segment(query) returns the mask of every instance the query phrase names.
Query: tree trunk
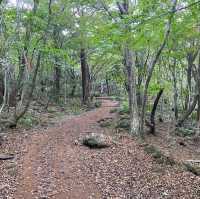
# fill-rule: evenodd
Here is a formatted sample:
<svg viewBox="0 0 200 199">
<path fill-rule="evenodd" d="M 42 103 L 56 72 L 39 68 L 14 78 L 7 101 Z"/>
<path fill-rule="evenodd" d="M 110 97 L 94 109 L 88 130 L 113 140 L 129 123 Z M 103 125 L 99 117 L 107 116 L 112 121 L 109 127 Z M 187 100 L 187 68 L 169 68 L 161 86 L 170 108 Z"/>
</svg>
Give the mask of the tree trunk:
<svg viewBox="0 0 200 199">
<path fill-rule="evenodd" d="M 194 98 L 194 99 L 191 105 L 187 111 L 177 123 L 176 126 L 180 127 L 181 126 L 182 126 L 185 121 L 191 114 L 195 108 L 197 103 L 198 99 L 199 96 L 197 94 Z"/>
<path fill-rule="evenodd" d="M 110 91 L 109 80 L 107 78 L 106 81 L 107 93 L 108 97 L 110 95 Z"/>
<path fill-rule="evenodd" d="M 125 84 L 128 92 L 129 105 L 130 115 L 130 134 L 135 135 L 139 135 L 139 120 L 138 111 L 137 100 L 136 81 L 136 67 L 135 60 L 132 59 L 137 57 L 136 56 L 135 54 L 133 58 L 133 54 L 128 45 L 128 41 L 125 42 L 124 53 L 124 64 L 127 75 L 127 86 L 125 82 Z M 130 14 L 129 13 L 129 1 L 125 0 L 121 3 L 117 2 L 117 5 L 121 16 Z M 125 25 L 125 30 L 128 34 L 130 32 L 130 28 L 126 23 Z"/>
<path fill-rule="evenodd" d="M 159 91 L 155 100 L 154 103 L 151 113 L 150 118 L 150 122 L 146 121 L 148 122 L 146 122 L 148 127 L 150 128 L 150 132 L 151 134 L 155 134 L 155 116 L 157 108 L 157 106 L 164 90 L 163 88 L 161 89 L 159 90 L 161 91 Z"/>
<path fill-rule="evenodd" d="M 139 108 L 142 106 L 142 94 L 141 89 L 142 83 L 144 76 L 144 74 L 142 73 L 144 69 L 142 66 L 146 65 L 144 64 L 146 63 L 140 64 L 138 60 L 138 56 L 136 56 L 136 64 L 138 71 L 138 76 L 137 81 L 138 79 L 137 84 L 137 104 Z"/>
<path fill-rule="evenodd" d="M 57 62 L 55 66 L 54 69 L 54 91 L 55 101 L 57 102 L 59 101 L 60 91 L 60 80 L 61 72 L 60 68 L 57 64 Z M 57 59 L 55 60 L 57 61 Z"/>
<path fill-rule="evenodd" d="M 8 122 L 8 126 L 12 128 L 12 127 L 16 127 L 17 123 L 22 116 L 26 113 L 29 107 L 31 100 L 33 96 L 33 93 L 35 86 L 37 75 L 40 67 L 42 52 L 40 49 L 37 56 L 37 59 L 36 64 L 33 71 L 31 81 L 30 79 L 30 84 L 26 85 L 28 86 L 26 90 L 27 98 L 24 105 L 22 106 L 19 105 L 19 102 L 17 108 L 16 106 L 15 113 L 9 118 L 10 119 L 4 122 Z M 49 0 L 49 6 L 48 21 L 46 31 L 48 30 L 49 25 L 50 21 L 51 7 L 52 0 Z M 36 10 L 38 4 L 38 1 L 34 0 L 34 6 L 33 11 L 35 14 Z M 43 44 L 45 47 L 46 43 L 47 39 L 48 38 L 44 37 Z"/>
<path fill-rule="evenodd" d="M 199 93 L 198 97 L 198 101 L 197 105 L 198 103 L 197 112 L 197 121 L 199 121 L 199 127 L 200 125 L 200 50 L 199 52 L 199 57 L 198 64 L 197 68 L 198 66 L 197 72 L 198 70 L 198 76 L 197 74 L 198 78 L 197 79 L 198 83 L 197 81 L 198 85 L 198 95 Z"/>
<path fill-rule="evenodd" d="M 30 86 L 27 91 L 27 96 L 26 103 L 25 103 L 23 108 L 21 107 L 19 107 L 19 111 L 18 109 L 16 113 L 15 112 L 14 121 L 15 125 L 16 125 L 18 121 L 27 111 L 29 107 L 33 94 L 33 93 L 35 86 L 37 76 L 40 65 L 41 59 L 41 50 L 38 54 L 37 61 L 34 72 L 33 71 L 33 76 L 31 81 Z"/>
<path fill-rule="evenodd" d="M 82 75 L 82 103 L 86 105 L 89 105 L 90 93 L 90 87 L 89 83 L 90 85 L 89 68 L 87 62 L 87 56 L 84 48 L 82 48 L 80 54 L 81 69 Z"/>
<path fill-rule="evenodd" d="M 172 4 L 171 14 L 168 21 L 167 26 L 167 28 L 165 34 L 164 39 L 155 56 L 155 57 L 150 65 L 149 70 L 145 84 L 143 100 L 142 105 L 142 107 L 140 119 L 140 125 L 139 129 L 141 135 L 142 134 L 144 133 L 144 125 L 146 108 L 147 96 L 148 88 L 151 80 L 155 65 L 156 65 L 164 48 L 165 48 L 168 38 L 170 34 L 172 21 L 174 14 L 176 11 L 177 0 L 173 0 L 173 6 Z"/>
<path fill-rule="evenodd" d="M 138 108 L 137 104 L 136 85 L 136 80 L 135 65 L 133 62 L 133 52 L 127 47 L 125 47 L 124 54 L 124 64 L 127 71 L 128 87 L 129 108 L 130 112 L 130 133 L 133 135 L 138 135 L 139 123 Z"/>
<path fill-rule="evenodd" d="M 172 70 L 173 85 L 174 94 L 173 92 L 174 104 L 174 113 L 176 121 L 178 120 L 178 93 L 177 84 L 176 69 L 176 60 L 174 60 L 174 62 Z"/>
<path fill-rule="evenodd" d="M 26 63 L 25 56 L 27 56 L 27 47 L 24 47 L 24 48 L 20 56 L 19 57 L 19 72 L 17 80 L 17 89 L 16 87 L 17 91 L 16 92 L 18 100 L 21 100 L 22 90 L 23 86 L 24 72 L 25 74 Z"/>
<path fill-rule="evenodd" d="M 0 77 L 0 103 L 4 102 L 3 101 L 4 91 L 4 76 L 1 72 Z M 1 67 L 2 67 L 2 66 L 1 65 Z"/>
</svg>

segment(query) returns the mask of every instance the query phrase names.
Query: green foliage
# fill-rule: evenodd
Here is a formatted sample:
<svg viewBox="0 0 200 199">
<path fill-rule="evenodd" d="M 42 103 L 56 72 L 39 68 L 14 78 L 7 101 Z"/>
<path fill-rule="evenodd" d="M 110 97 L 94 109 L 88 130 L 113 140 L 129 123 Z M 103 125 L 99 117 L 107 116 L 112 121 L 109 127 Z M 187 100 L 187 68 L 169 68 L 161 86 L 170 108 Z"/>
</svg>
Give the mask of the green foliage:
<svg viewBox="0 0 200 199">
<path fill-rule="evenodd" d="M 29 113 L 27 113 L 20 119 L 19 124 L 20 126 L 24 127 L 29 129 L 29 128 L 37 126 L 39 123 L 39 121 L 37 117 Z"/>
<path fill-rule="evenodd" d="M 130 129 L 130 120 L 126 118 L 122 118 L 124 119 L 120 119 L 117 124 L 116 127 L 117 128 L 128 130 Z"/>
<path fill-rule="evenodd" d="M 153 157 L 157 162 L 157 163 L 161 164 L 165 164 L 173 166 L 173 165 L 177 163 L 172 159 L 173 158 L 167 156 L 163 153 L 156 147 L 152 145 L 148 145 L 144 147 L 145 152 Z"/>
<path fill-rule="evenodd" d="M 181 127 L 183 128 L 178 128 L 175 132 L 176 135 L 182 137 L 190 136 L 188 137 L 193 136 L 195 135 L 195 130 L 191 128 L 192 129 Z"/>
<path fill-rule="evenodd" d="M 118 108 L 113 108 L 115 109 L 112 109 L 111 108 L 110 113 L 114 113 L 118 112 Z"/>
<path fill-rule="evenodd" d="M 95 100 L 94 106 L 97 108 L 101 107 L 102 102 L 98 100 L 96 102 Z"/>
<path fill-rule="evenodd" d="M 95 92 L 92 94 L 91 95 L 95 97 L 100 97 L 100 92 Z"/>
<path fill-rule="evenodd" d="M 129 106 L 128 101 L 123 101 L 123 102 L 119 110 L 119 114 L 121 115 L 125 114 L 129 114 Z"/>
</svg>

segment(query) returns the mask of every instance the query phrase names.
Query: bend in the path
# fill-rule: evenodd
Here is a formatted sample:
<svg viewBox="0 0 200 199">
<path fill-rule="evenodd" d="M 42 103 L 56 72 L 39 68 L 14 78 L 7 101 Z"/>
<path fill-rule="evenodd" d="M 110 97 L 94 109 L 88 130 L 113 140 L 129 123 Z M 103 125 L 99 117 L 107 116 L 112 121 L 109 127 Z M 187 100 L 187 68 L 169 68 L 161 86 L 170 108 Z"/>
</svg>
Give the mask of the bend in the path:
<svg viewBox="0 0 200 199">
<path fill-rule="evenodd" d="M 98 109 L 84 113 L 78 116 L 70 118 L 57 127 L 52 128 L 43 132 L 37 132 L 31 136 L 28 143 L 25 143 L 26 152 L 24 156 L 21 160 L 22 168 L 19 180 L 19 185 L 15 194 L 15 198 L 18 199 L 50 198 L 61 199 L 72 198 L 74 199 L 79 198 L 83 199 L 90 198 L 101 198 L 100 194 L 92 179 L 84 171 L 84 165 L 82 165 L 81 156 L 81 150 L 74 145 L 74 140 L 78 138 L 82 132 L 83 133 L 93 130 L 97 131 L 101 129 L 97 126 L 97 121 L 110 115 L 110 109 L 111 109 L 118 104 L 109 100 L 102 100 L 102 107 Z"/>
</svg>

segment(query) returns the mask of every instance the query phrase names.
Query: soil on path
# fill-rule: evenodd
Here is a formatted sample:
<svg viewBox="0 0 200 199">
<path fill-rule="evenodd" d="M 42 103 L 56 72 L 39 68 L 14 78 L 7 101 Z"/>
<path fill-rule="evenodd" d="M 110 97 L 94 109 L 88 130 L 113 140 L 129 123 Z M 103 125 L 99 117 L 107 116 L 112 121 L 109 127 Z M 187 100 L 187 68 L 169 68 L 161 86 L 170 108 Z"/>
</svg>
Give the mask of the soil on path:
<svg viewBox="0 0 200 199">
<path fill-rule="evenodd" d="M 116 102 L 104 99 L 101 108 L 70 118 L 56 126 L 39 132 L 34 132 L 24 137 L 15 139 L 13 146 L 17 146 L 13 150 L 17 151 L 16 160 L 17 167 L 16 176 L 12 177 L 13 181 L 9 182 L 9 175 L 4 175 L 6 166 L 0 167 L 0 199 L 12 198 L 13 199 L 105 199 L 110 198 L 121 199 L 143 199 L 148 198 L 157 199 L 162 198 L 179 199 L 196 199 L 200 198 L 200 178 L 190 173 L 168 166 L 158 165 L 151 157 L 146 154 L 137 142 L 128 136 L 119 136 L 118 141 L 109 148 L 98 150 L 92 150 L 86 147 L 80 145 L 76 145 L 75 142 L 80 136 L 89 132 L 109 133 L 110 129 L 101 128 L 98 123 L 99 120 L 111 117 L 115 117 L 115 113 L 110 114 L 110 110 L 117 106 Z"/>
<path fill-rule="evenodd" d="M 75 142 L 82 134 L 90 132 L 101 132 L 102 130 L 97 126 L 97 121 L 105 117 L 109 116 L 109 111 L 113 106 L 117 106 L 115 102 L 103 101 L 103 106 L 99 109 L 87 112 L 79 116 L 73 117 L 63 122 L 58 126 L 50 129 L 41 133 L 36 133 L 29 138 L 25 146 L 25 154 L 22 161 L 22 170 L 20 183 L 15 194 L 16 199 L 19 198 L 29 199 L 34 198 L 48 198 L 63 199 L 70 198 L 74 199 L 87 198 L 102 198 L 94 182 L 92 177 L 88 176 L 88 168 L 83 163 L 83 158 L 87 155 L 82 153 L 86 150 L 85 147 L 76 146 Z"/>
</svg>

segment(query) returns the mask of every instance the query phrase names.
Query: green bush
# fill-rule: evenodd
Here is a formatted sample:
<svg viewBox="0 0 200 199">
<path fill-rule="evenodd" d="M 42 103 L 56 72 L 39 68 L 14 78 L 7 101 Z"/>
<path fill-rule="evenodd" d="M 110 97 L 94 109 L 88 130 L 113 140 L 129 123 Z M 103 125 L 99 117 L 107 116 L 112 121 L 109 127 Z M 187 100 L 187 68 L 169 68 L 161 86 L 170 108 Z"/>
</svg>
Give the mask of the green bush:
<svg viewBox="0 0 200 199">
<path fill-rule="evenodd" d="M 118 108 L 113 108 L 115 109 L 112 109 L 111 108 L 110 113 L 114 113 L 118 112 Z"/>
<path fill-rule="evenodd" d="M 121 106 L 119 110 L 119 114 L 123 115 L 124 114 L 129 114 L 130 113 L 129 110 L 129 106 L 128 101 L 124 101 Z"/>
<path fill-rule="evenodd" d="M 190 136 L 194 136 L 195 135 L 195 131 L 192 129 L 181 128 L 177 128 L 175 132 L 175 135 L 182 137 Z"/>
<path fill-rule="evenodd" d="M 114 100 L 119 101 L 121 101 L 123 99 L 119 96 L 115 96 Z"/>
<path fill-rule="evenodd" d="M 95 92 L 91 95 L 94 97 L 100 97 L 100 92 Z"/>
<path fill-rule="evenodd" d="M 39 123 L 38 119 L 32 115 L 27 113 L 28 114 L 24 114 L 26 115 L 19 120 L 19 125 L 24 126 L 26 128 L 30 128 L 38 125 Z"/>
<path fill-rule="evenodd" d="M 110 127 L 112 125 L 111 121 L 105 121 L 100 123 L 100 127 L 104 127 L 102 128 L 106 127 Z"/>
<path fill-rule="evenodd" d="M 124 119 L 126 118 L 119 120 L 117 124 L 116 128 L 119 128 L 129 130 L 130 128 L 130 120 L 128 119 Z"/>
<path fill-rule="evenodd" d="M 95 107 L 97 108 L 101 107 L 102 102 L 100 101 L 96 101 L 94 104 Z"/>
<path fill-rule="evenodd" d="M 162 153 L 159 149 L 152 145 L 146 145 L 144 149 L 146 153 L 152 156 L 157 162 L 157 163 L 162 164 L 171 165 L 172 167 L 175 163 L 176 164 L 174 160 L 170 157 L 169 157 Z"/>
</svg>

